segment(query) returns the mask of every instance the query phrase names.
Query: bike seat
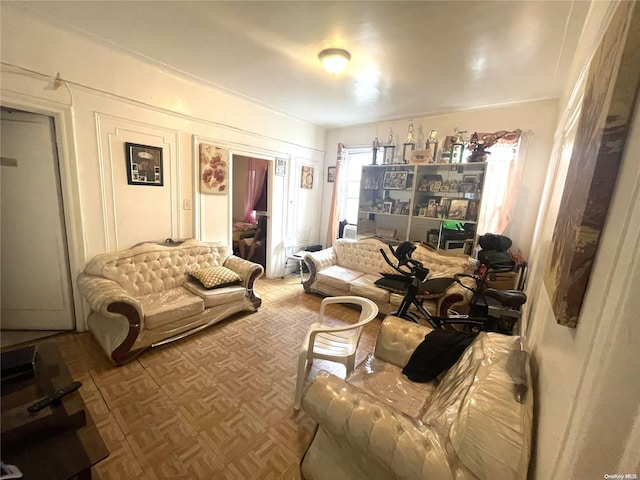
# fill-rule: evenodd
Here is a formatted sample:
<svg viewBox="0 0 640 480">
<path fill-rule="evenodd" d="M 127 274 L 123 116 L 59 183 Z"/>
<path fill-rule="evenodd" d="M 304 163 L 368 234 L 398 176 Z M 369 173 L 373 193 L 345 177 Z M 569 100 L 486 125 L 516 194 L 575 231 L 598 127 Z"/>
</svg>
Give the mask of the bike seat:
<svg viewBox="0 0 640 480">
<path fill-rule="evenodd" d="M 522 306 L 526 302 L 527 298 L 525 293 L 521 291 L 517 290 L 500 290 L 489 288 L 483 292 L 485 296 L 492 298 L 496 300 L 502 305 L 507 307 L 516 309 Z"/>
</svg>

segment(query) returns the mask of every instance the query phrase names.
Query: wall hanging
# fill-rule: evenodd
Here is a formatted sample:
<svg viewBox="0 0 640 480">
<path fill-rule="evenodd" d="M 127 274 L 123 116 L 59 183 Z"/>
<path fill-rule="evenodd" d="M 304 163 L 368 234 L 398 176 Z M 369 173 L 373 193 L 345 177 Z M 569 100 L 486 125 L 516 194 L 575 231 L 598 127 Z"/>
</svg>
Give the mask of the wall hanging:
<svg viewBox="0 0 640 480">
<path fill-rule="evenodd" d="M 149 146 L 125 142 L 127 169 L 127 179 L 129 185 L 140 185 L 163 186 L 163 151 L 161 147 Z"/>
<path fill-rule="evenodd" d="M 200 170 L 200 179 L 201 193 L 210 194 L 227 194 L 228 190 L 228 177 L 229 151 L 211 144 L 201 143 L 199 146 Z"/>
</svg>

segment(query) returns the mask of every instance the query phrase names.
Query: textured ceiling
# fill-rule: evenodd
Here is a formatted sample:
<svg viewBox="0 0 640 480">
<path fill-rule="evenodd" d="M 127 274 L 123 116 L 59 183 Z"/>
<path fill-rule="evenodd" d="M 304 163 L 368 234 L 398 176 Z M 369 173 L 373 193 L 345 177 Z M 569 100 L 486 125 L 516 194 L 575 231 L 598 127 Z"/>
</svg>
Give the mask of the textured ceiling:
<svg viewBox="0 0 640 480">
<path fill-rule="evenodd" d="M 138 57 L 248 98 L 273 109 L 329 128 L 455 111 L 470 108 L 560 96 L 590 2 L 524 1 L 424 1 L 280 2 L 272 1 L 144 2 L 58 1 L 22 2 L 23 7 L 48 19 L 119 47 Z M 344 74 L 333 77 L 323 70 L 316 55 L 327 46 L 341 46 L 351 53 L 352 59 Z"/>
</svg>

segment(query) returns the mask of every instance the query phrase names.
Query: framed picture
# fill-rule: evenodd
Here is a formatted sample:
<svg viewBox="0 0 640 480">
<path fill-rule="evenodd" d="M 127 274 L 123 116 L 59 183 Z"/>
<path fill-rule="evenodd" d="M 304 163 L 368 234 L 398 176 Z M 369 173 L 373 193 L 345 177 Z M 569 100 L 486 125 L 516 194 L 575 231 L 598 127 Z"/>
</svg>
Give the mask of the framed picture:
<svg viewBox="0 0 640 480">
<path fill-rule="evenodd" d="M 396 189 L 400 190 L 405 188 L 407 179 L 408 173 L 407 171 L 386 171 L 384 175 L 383 184 L 383 189 Z"/>
<path fill-rule="evenodd" d="M 393 202 L 383 202 L 382 212 L 385 213 L 391 214 L 392 212 L 392 210 Z"/>
<path fill-rule="evenodd" d="M 447 198 L 442 198 L 439 205 L 437 209 L 437 214 L 438 218 L 446 218 L 448 214 L 450 207 L 451 203 L 451 199 Z"/>
<path fill-rule="evenodd" d="M 452 219 L 462 220 L 466 219 L 469 200 L 465 199 L 451 199 L 450 207 L 449 208 L 447 218 Z"/>
<path fill-rule="evenodd" d="M 429 184 L 429 190 L 432 191 L 437 192 L 435 191 L 440 191 L 442 186 L 442 182 L 440 180 L 436 180 Z"/>
<path fill-rule="evenodd" d="M 436 217 L 437 215 L 437 206 L 434 202 L 433 204 L 430 203 L 426 209 L 426 216 L 429 217 Z"/>
<path fill-rule="evenodd" d="M 309 166 L 302 166 L 301 173 L 301 188 L 306 189 L 312 189 L 313 187 L 314 168 Z"/>
<path fill-rule="evenodd" d="M 419 209 L 418 216 L 422 217 L 426 217 L 427 215 L 427 207 L 422 207 Z"/>
<path fill-rule="evenodd" d="M 161 147 L 156 147 L 137 144 L 125 142 L 127 169 L 127 179 L 129 185 L 138 185 L 163 186 L 163 151 Z"/>
<path fill-rule="evenodd" d="M 457 189 L 459 192 L 466 193 L 470 193 L 475 191 L 476 189 L 476 184 L 474 183 L 468 183 L 462 182 L 464 183 L 460 183 L 457 185 Z"/>
<path fill-rule="evenodd" d="M 200 170 L 200 185 L 201 193 L 206 194 L 228 194 L 228 179 L 229 151 L 211 144 L 201 143 L 199 146 Z"/>
<path fill-rule="evenodd" d="M 464 151 L 464 145 L 459 143 L 454 143 L 451 147 L 450 163 L 462 163 L 463 159 Z"/>
<path fill-rule="evenodd" d="M 462 183 L 471 183 L 475 184 L 476 183 L 478 179 L 477 175 L 463 175 L 462 179 Z"/>
<path fill-rule="evenodd" d="M 478 219 L 479 201 L 477 200 L 469 200 L 468 205 L 467 211 L 467 215 L 466 219 L 470 221 L 477 221 Z"/>
<path fill-rule="evenodd" d="M 276 158 L 275 169 L 275 175 L 277 176 L 284 177 L 286 174 L 286 159 L 282 158 Z"/>
<path fill-rule="evenodd" d="M 330 166 L 328 167 L 327 176 L 327 182 L 329 183 L 333 183 L 335 182 L 336 168 L 335 166 Z"/>
</svg>

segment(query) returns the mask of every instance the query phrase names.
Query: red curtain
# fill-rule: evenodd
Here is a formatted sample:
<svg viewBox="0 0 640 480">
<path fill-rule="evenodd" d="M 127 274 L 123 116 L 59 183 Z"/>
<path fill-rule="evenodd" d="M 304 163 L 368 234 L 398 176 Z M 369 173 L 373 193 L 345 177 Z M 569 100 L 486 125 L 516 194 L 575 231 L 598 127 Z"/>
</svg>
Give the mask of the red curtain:
<svg viewBox="0 0 640 480">
<path fill-rule="evenodd" d="M 255 211 L 255 205 L 261 194 L 265 184 L 265 179 L 268 168 L 268 161 L 260 159 L 249 158 L 248 169 L 248 174 L 247 193 L 245 198 L 244 213 L 244 218 L 245 222 L 256 222 Z"/>
</svg>

